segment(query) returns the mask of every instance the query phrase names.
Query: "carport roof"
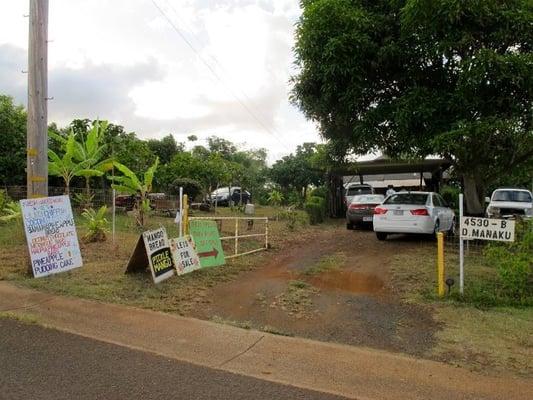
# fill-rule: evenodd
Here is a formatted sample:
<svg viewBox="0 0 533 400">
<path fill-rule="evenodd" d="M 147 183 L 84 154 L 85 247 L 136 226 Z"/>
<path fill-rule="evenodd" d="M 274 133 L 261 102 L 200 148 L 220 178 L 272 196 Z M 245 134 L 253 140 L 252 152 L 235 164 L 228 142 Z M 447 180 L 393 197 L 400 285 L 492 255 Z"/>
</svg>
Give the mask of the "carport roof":
<svg viewBox="0 0 533 400">
<path fill-rule="evenodd" d="M 444 159 L 405 160 L 395 160 L 382 157 L 377 159 L 369 161 L 354 162 L 335 169 L 331 172 L 338 175 L 365 175 L 386 174 L 422 172 L 429 172 L 433 173 L 439 171 L 443 171 L 447 169 L 451 166 L 451 161 Z"/>
</svg>

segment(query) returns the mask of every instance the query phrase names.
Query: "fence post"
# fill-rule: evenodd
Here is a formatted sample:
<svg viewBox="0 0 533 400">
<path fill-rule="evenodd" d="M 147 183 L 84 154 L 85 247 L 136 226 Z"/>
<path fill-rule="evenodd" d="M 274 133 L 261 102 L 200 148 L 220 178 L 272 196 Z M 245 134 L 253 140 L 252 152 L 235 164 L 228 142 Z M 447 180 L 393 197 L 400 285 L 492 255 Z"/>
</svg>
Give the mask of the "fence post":
<svg viewBox="0 0 533 400">
<path fill-rule="evenodd" d="M 463 206 L 463 195 L 461 192 L 459 195 L 459 241 L 460 249 L 459 253 L 460 269 L 460 294 L 463 295 L 464 291 L 464 241 L 462 237 L 462 228 Z"/>
<path fill-rule="evenodd" d="M 116 190 L 114 189 L 112 189 L 112 239 L 113 245 L 115 242 L 115 231 L 116 221 L 115 223 L 116 217 L 116 208 L 115 204 Z"/>
<path fill-rule="evenodd" d="M 183 198 L 183 206 L 182 210 L 183 214 L 181 216 L 181 220 L 183 223 L 183 235 L 187 235 L 189 231 L 189 217 L 188 212 L 189 208 L 188 203 L 188 195 L 184 193 Z"/>
<path fill-rule="evenodd" d="M 179 190 L 179 237 L 182 237 L 183 235 L 183 195 L 183 187 L 180 187 Z"/>
<path fill-rule="evenodd" d="M 265 222 L 265 249 L 268 250 L 268 220 L 269 222 L 268 217 L 266 217 Z"/>
<path fill-rule="evenodd" d="M 444 277 L 445 273 L 444 268 L 445 268 L 444 263 L 444 235 L 442 232 L 438 232 L 437 235 L 437 288 L 438 296 L 443 297 L 445 292 L 444 289 Z"/>
<path fill-rule="evenodd" d="M 239 226 L 239 219 L 237 218 L 235 218 L 235 250 L 234 254 L 237 255 L 238 253 L 238 244 Z"/>
</svg>

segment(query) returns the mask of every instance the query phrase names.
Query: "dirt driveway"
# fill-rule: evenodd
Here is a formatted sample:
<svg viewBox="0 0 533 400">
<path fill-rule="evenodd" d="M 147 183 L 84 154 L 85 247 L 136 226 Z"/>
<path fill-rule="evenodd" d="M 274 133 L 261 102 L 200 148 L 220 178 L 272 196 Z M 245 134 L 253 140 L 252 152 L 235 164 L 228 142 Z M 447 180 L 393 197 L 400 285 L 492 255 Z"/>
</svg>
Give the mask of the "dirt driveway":
<svg viewBox="0 0 533 400">
<path fill-rule="evenodd" d="M 366 346 L 416 355 L 422 355 L 434 345 L 434 333 L 439 327 L 433 320 L 431 308 L 402 303 L 398 296 L 394 293 L 390 279 L 389 264 L 395 254 L 408 251 L 415 246 L 432 246 L 431 240 L 398 238 L 379 243 L 372 231 L 349 231 L 341 224 L 314 233 L 298 240 L 286 250 L 274 255 L 263 267 L 241 274 L 235 280 L 217 285 L 209 290 L 205 297 L 209 300 L 200 307 L 191 310 L 190 315 L 205 319 L 213 319 L 274 332 L 354 345 Z"/>
</svg>

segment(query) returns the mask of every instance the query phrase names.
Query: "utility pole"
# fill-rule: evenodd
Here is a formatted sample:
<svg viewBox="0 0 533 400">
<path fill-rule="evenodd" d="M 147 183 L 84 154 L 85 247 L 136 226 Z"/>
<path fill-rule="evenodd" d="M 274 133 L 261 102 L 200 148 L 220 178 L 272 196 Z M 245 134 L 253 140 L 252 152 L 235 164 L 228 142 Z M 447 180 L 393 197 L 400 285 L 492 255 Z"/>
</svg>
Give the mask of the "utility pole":
<svg viewBox="0 0 533 400">
<path fill-rule="evenodd" d="M 28 102 L 27 125 L 27 198 L 48 197 L 48 143 L 47 120 L 48 82 L 47 73 L 48 65 L 47 61 L 48 31 L 48 0 L 30 0 L 29 35 L 28 60 Z"/>
</svg>

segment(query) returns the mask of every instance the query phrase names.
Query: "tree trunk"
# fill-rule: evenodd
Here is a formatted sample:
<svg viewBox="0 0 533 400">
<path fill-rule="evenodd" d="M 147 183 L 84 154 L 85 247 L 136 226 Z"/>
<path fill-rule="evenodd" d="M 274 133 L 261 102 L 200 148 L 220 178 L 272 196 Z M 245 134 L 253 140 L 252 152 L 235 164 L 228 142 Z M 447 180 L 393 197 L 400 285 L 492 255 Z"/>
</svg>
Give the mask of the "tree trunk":
<svg viewBox="0 0 533 400">
<path fill-rule="evenodd" d="M 85 208 L 89 208 L 93 205 L 91 204 L 90 191 L 90 177 L 85 177 L 86 185 L 85 189 L 86 193 L 85 202 Z"/>
<path fill-rule="evenodd" d="M 69 185 L 70 187 L 70 183 L 69 181 L 65 181 L 65 189 L 64 193 L 65 195 L 69 195 L 70 194 L 70 190 Z"/>
<path fill-rule="evenodd" d="M 466 213 L 470 215 L 479 216 L 484 215 L 485 210 L 484 203 L 484 199 L 485 195 L 484 190 L 484 185 L 480 178 L 472 174 L 463 174 L 464 192 L 466 204 Z"/>
</svg>

